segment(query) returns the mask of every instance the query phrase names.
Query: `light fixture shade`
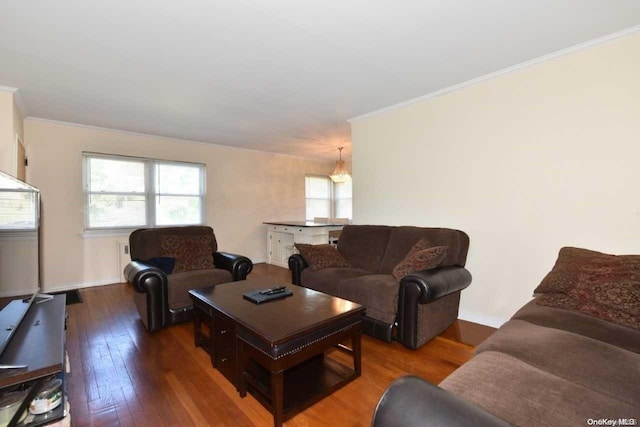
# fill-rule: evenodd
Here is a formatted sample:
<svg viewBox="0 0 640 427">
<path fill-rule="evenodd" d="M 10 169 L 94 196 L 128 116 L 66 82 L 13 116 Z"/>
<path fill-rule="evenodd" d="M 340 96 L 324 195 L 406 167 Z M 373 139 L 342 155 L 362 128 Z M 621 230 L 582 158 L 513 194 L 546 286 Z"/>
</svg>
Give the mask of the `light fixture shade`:
<svg viewBox="0 0 640 427">
<path fill-rule="evenodd" d="M 335 183 L 342 183 L 346 182 L 351 179 L 351 175 L 347 170 L 344 165 L 344 161 L 342 161 L 341 156 L 341 152 L 344 147 L 338 147 L 340 156 L 338 161 L 336 161 L 336 166 L 333 172 L 330 176 L 331 180 Z"/>
<path fill-rule="evenodd" d="M 338 183 L 342 183 L 346 182 L 351 179 L 351 176 L 344 166 L 344 161 L 340 160 L 336 162 L 336 166 L 334 172 L 330 176 L 333 182 Z"/>
</svg>

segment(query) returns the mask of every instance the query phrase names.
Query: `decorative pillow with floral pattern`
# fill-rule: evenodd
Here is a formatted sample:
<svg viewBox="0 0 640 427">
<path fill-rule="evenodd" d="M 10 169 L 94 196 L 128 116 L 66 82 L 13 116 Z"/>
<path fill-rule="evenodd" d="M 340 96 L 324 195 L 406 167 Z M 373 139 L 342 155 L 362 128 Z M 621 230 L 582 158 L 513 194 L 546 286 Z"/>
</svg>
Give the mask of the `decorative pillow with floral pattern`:
<svg viewBox="0 0 640 427">
<path fill-rule="evenodd" d="M 328 244 L 313 245 L 296 243 L 295 246 L 296 248 L 305 260 L 311 270 L 318 270 L 326 268 L 330 268 L 351 267 L 350 262 L 345 259 L 336 248 Z"/>
<path fill-rule="evenodd" d="M 208 235 L 188 236 L 167 235 L 161 236 L 160 243 L 162 256 L 175 258 L 175 265 L 173 269 L 173 273 L 196 270 L 210 269 L 214 268 L 212 249 L 212 236 Z"/>
<path fill-rule="evenodd" d="M 580 248 L 563 247 L 554 266 L 534 292 L 544 294 L 536 300 L 538 304 L 576 310 L 604 320 L 639 329 L 640 317 L 640 255 L 611 255 Z"/>
<path fill-rule="evenodd" d="M 448 250 L 448 246 L 432 246 L 427 238 L 421 238 L 410 250 L 402 261 L 399 262 L 393 269 L 392 275 L 399 281 L 407 275 L 416 271 L 432 269 L 440 265 L 446 257 Z"/>
</svg>

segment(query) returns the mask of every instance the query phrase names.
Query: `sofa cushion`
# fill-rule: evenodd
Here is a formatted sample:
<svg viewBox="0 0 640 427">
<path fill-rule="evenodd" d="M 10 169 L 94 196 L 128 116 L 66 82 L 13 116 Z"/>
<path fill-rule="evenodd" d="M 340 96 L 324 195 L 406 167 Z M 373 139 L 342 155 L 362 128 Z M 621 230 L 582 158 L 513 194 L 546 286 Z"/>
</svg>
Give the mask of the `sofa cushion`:
<svg viewBox="0 0 640 427">
<path fill-rule="evenodd" d="M 406 226 L 389 227 L 390 233 L 388 244 L 384 251 L 384 256 L 378 272 L 384 274 L 391 274 L 395 266 L 402 261 L 411 248 L 422 238 L 426 238 L 430 242 L 431 246 L 447 246 L 449 249 L 445 258 L 442 263 L 443 266 L 464 266 L 469 245 L 469 237 L 463 232 L 458 230 L 443 228 L 433 228 Z"/>
<path fill-rule="evenodd" d="M 567 331 L 581 335 L 625 349 L 636 353 L 640 353 L 640 331 L 609 322 L 605 322 L 591 316 L 575 311 L 571 311 L 552 307 L 537 305 L 534 299 L 524 306 L 512 316 L 512 319 L 521 319 L 534 324 Z"/>
<path fill-rule="evenodd" d="M 380 270 L 383 257 L 387 248 L 391 231 L 391 227 L 387 226 L 363 225 L 347 225 L 342 229 L 338 243 L 338 251 L 350 262 L 352 267 L 378 273 Z M 410 245 L 402 255 L 403 258 L 411 246 Z M 414 240 L 411 245 L 416 242 Z"/>
<path fill-rule="evenodd" d="M 313 245 L 307 244 L 295 243 L 295 246 L 307 263 L 311 270 L 317 270 L 329 268 L 351 267 L 350 263 L 338 252 L 336 248 L 328 244 Z"/>
<path fill-rule="evenodd" d="M 204 270 L 197 270 L 178 273 L 175 273 L 167 277 L 168 305 L 170 309 L 182 308 L 192 306 L 193 302 L 189 296 L 188 291 L 192 289 L 216 285 L 233 281 L 232 275 L 229 271 L 221 269 L 208 269 Z"/>
<path fill-rule="evenodd" d="M 587 419 L 640 418 L 640 407 L 626 403 L 594 390 L 556 376 L 504 353 L 492 351 L 486 351 L 477 355 L 454 372 L 442 382 L 440 386 L 498 416 L 515 425 L 522 426 L 572 426 L 585 425 Z"/>
<path fill-rule="evenodd" d="M 169 235 L 191 236 L 206 235 L 211 235 L 211 248 L 210 252 L 213 253 L 217 251 L 217 244 L 214 232 L 212 228 L 208 226 L 183 226 L 179 227 L 168 227 L 140 229 L 136 230 L 130 234 L 129 239 L 131 260 L 147 260 L 154 257 L 164 256 L 161 253 L 161 245 L 160 241 L 162 236 Z"/>
<path fill-rule="evenodd" d="M 304 286 L 321 292 L 336 296 L 338 296 L 339 288 L 339 283 L 343 280 L 372 274 L 370 271 L 353 268 L 329 268 L 318 270 L 312 270 L 308 268 L 302 271 L 301 280 Z"/>
<path fill-rule="evenodd" d="M 523 320 L 515 319 L 506 323 L 477 348 L 476 354 L 486 351 L 497 351 L 508 354 L 531 365 L 564 379 L 584 386 L 628 403 L 640 402 L 640 355 L 597 340 L 562 330 L 536 325 Z"/>
<path fill-rule="evenodd" d="M 398 303 L 399 283 L 393 276 L 385 274 L 371 274 L 367 275 L 343 280 L 338 283 L 338 291 L 337 296 L 363 305 L 367 307 L 367 316 L 391 324 L 395 321 Z"/>
<path fill-rule="evenodd" d="M 175 258 L 175 262 L 174 273 L 197 270 L 210 269 L 214 267 L 211 249 L 212 236 L 207 234 L 193 236 L 169 235 L 162 236 L 160 240 L 162 256 Z"/>
<path fill-rule="evenodd" d="M 392 275 L 399 281 L 408 274 L 417 271 L 432 269 L 440 265 L 446 256 L 448 249 L 446 246 L 442 246 L 428 247 L 429 244 L 427 239 L 423 238 L 412 248 L 402 261 L 397 264 L 392 271 Z"/>
</svg>

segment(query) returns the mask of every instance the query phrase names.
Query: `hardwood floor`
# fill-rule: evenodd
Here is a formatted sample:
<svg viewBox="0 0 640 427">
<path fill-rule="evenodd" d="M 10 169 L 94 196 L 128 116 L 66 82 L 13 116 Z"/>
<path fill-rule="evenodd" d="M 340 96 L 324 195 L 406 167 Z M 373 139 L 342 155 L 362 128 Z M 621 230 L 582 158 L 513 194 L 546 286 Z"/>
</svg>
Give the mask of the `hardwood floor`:
<svg viewBox="0 0 640 427">
<path fill-rule="evenodd" d="M 272 416 L 251 396 L 241 399 L 233 386 L 213 367 L 207 354 L 194 346 L 192 324 L 188 323 L 169 327 L 151 334 L 144 329 L 133 303 L 132 289 L 125 283 L 80 290 L 84 303 L 68 306 L 67 346 L 71 369 L 67 384 L 71 408 L 72 425 L 78 426 L 273 426 Z M 471 357 L 476 344 L 492 332 L 491 328 L 458 321 L 444 333 L 416 351 L 407 349 L 395 342 L 390 344 L 365 336 L 362 343 L 362 376 L 286 422 L 285 426 L 332 426 L 369 426 L 375 406 L 386 387 L 398 377 L 409 374 L 417 375 L 433 383 L 438 383 Z M 251 275 L 267 275 L 290 284 L 289 270 L 259 263 Z"/>
</svg>

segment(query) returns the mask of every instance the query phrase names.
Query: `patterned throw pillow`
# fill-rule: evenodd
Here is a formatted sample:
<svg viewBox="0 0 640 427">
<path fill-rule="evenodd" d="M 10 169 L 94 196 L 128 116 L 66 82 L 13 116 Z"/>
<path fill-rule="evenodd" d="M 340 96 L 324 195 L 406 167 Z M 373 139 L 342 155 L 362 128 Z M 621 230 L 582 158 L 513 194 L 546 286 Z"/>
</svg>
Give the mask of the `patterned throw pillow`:
<svg viewBox="0 0 640 427">
<path fill-rule="evenodd" d="M 208 235 L 192 236 L 165 235 L 161 237 L 161 253 L 163 257 L 171 257 L 175 258 L 175 265 L 172 273 L 195 270 L 210 269 L 214 268 L 212 249 L 211 245 L 212 241 L 212 236 Z"/>
<path fill-rule="evenodd" d="M 640 330 L 640 318 L 624 312 L 620 310 L 602 305 L 595 302 L 586 300 L 582 301 L 563 293 L 547 293 L 539 295 L 536 299 L 536 303 L 540 305 L 581 312 L 592 317 Z"/>
<path fill-rule="evenodd" d="M 403 260 L 396 265 L 393 270 L 392 275 L 399 281 L 407 275 L 416 271 L 427 270 L 435 268 L 441 264 L 447 255 L 448 250 L 448 246 L 430 246 L 429 242 L 426 238 L 422 238 L 412 247 Z"/>
<path fill-rule="evenodd" d="M 316 270 L 334 267 L 351 267 L 351 264 L 338 252 L 336 248 L 328 244 L 313 245 L 296 243 L 295 246 L 296 248 L 305 260 L 311 270 Z"/>
<path fill-rule="evenodd" d="M 630 282 L 640 283 L 640 255 L 610 255 L 586 249 L 571 247 L 562 247 L 560 251 L 556 262 L 552 270 L 548 273 L 533 293 L 540 293 L 567 292 L 580 284 L 606 284 Z"/>
<path fill-rule="evenodd" d="M 556 263 L 534 292 L 544 294 L 536 300 L 537 304 L 579 311 L 588 315 L 622 325 L 640 329 L 640 255 L 611 255 L 580 248 L 565 247 L 560 250 Z"/>
</svg>

